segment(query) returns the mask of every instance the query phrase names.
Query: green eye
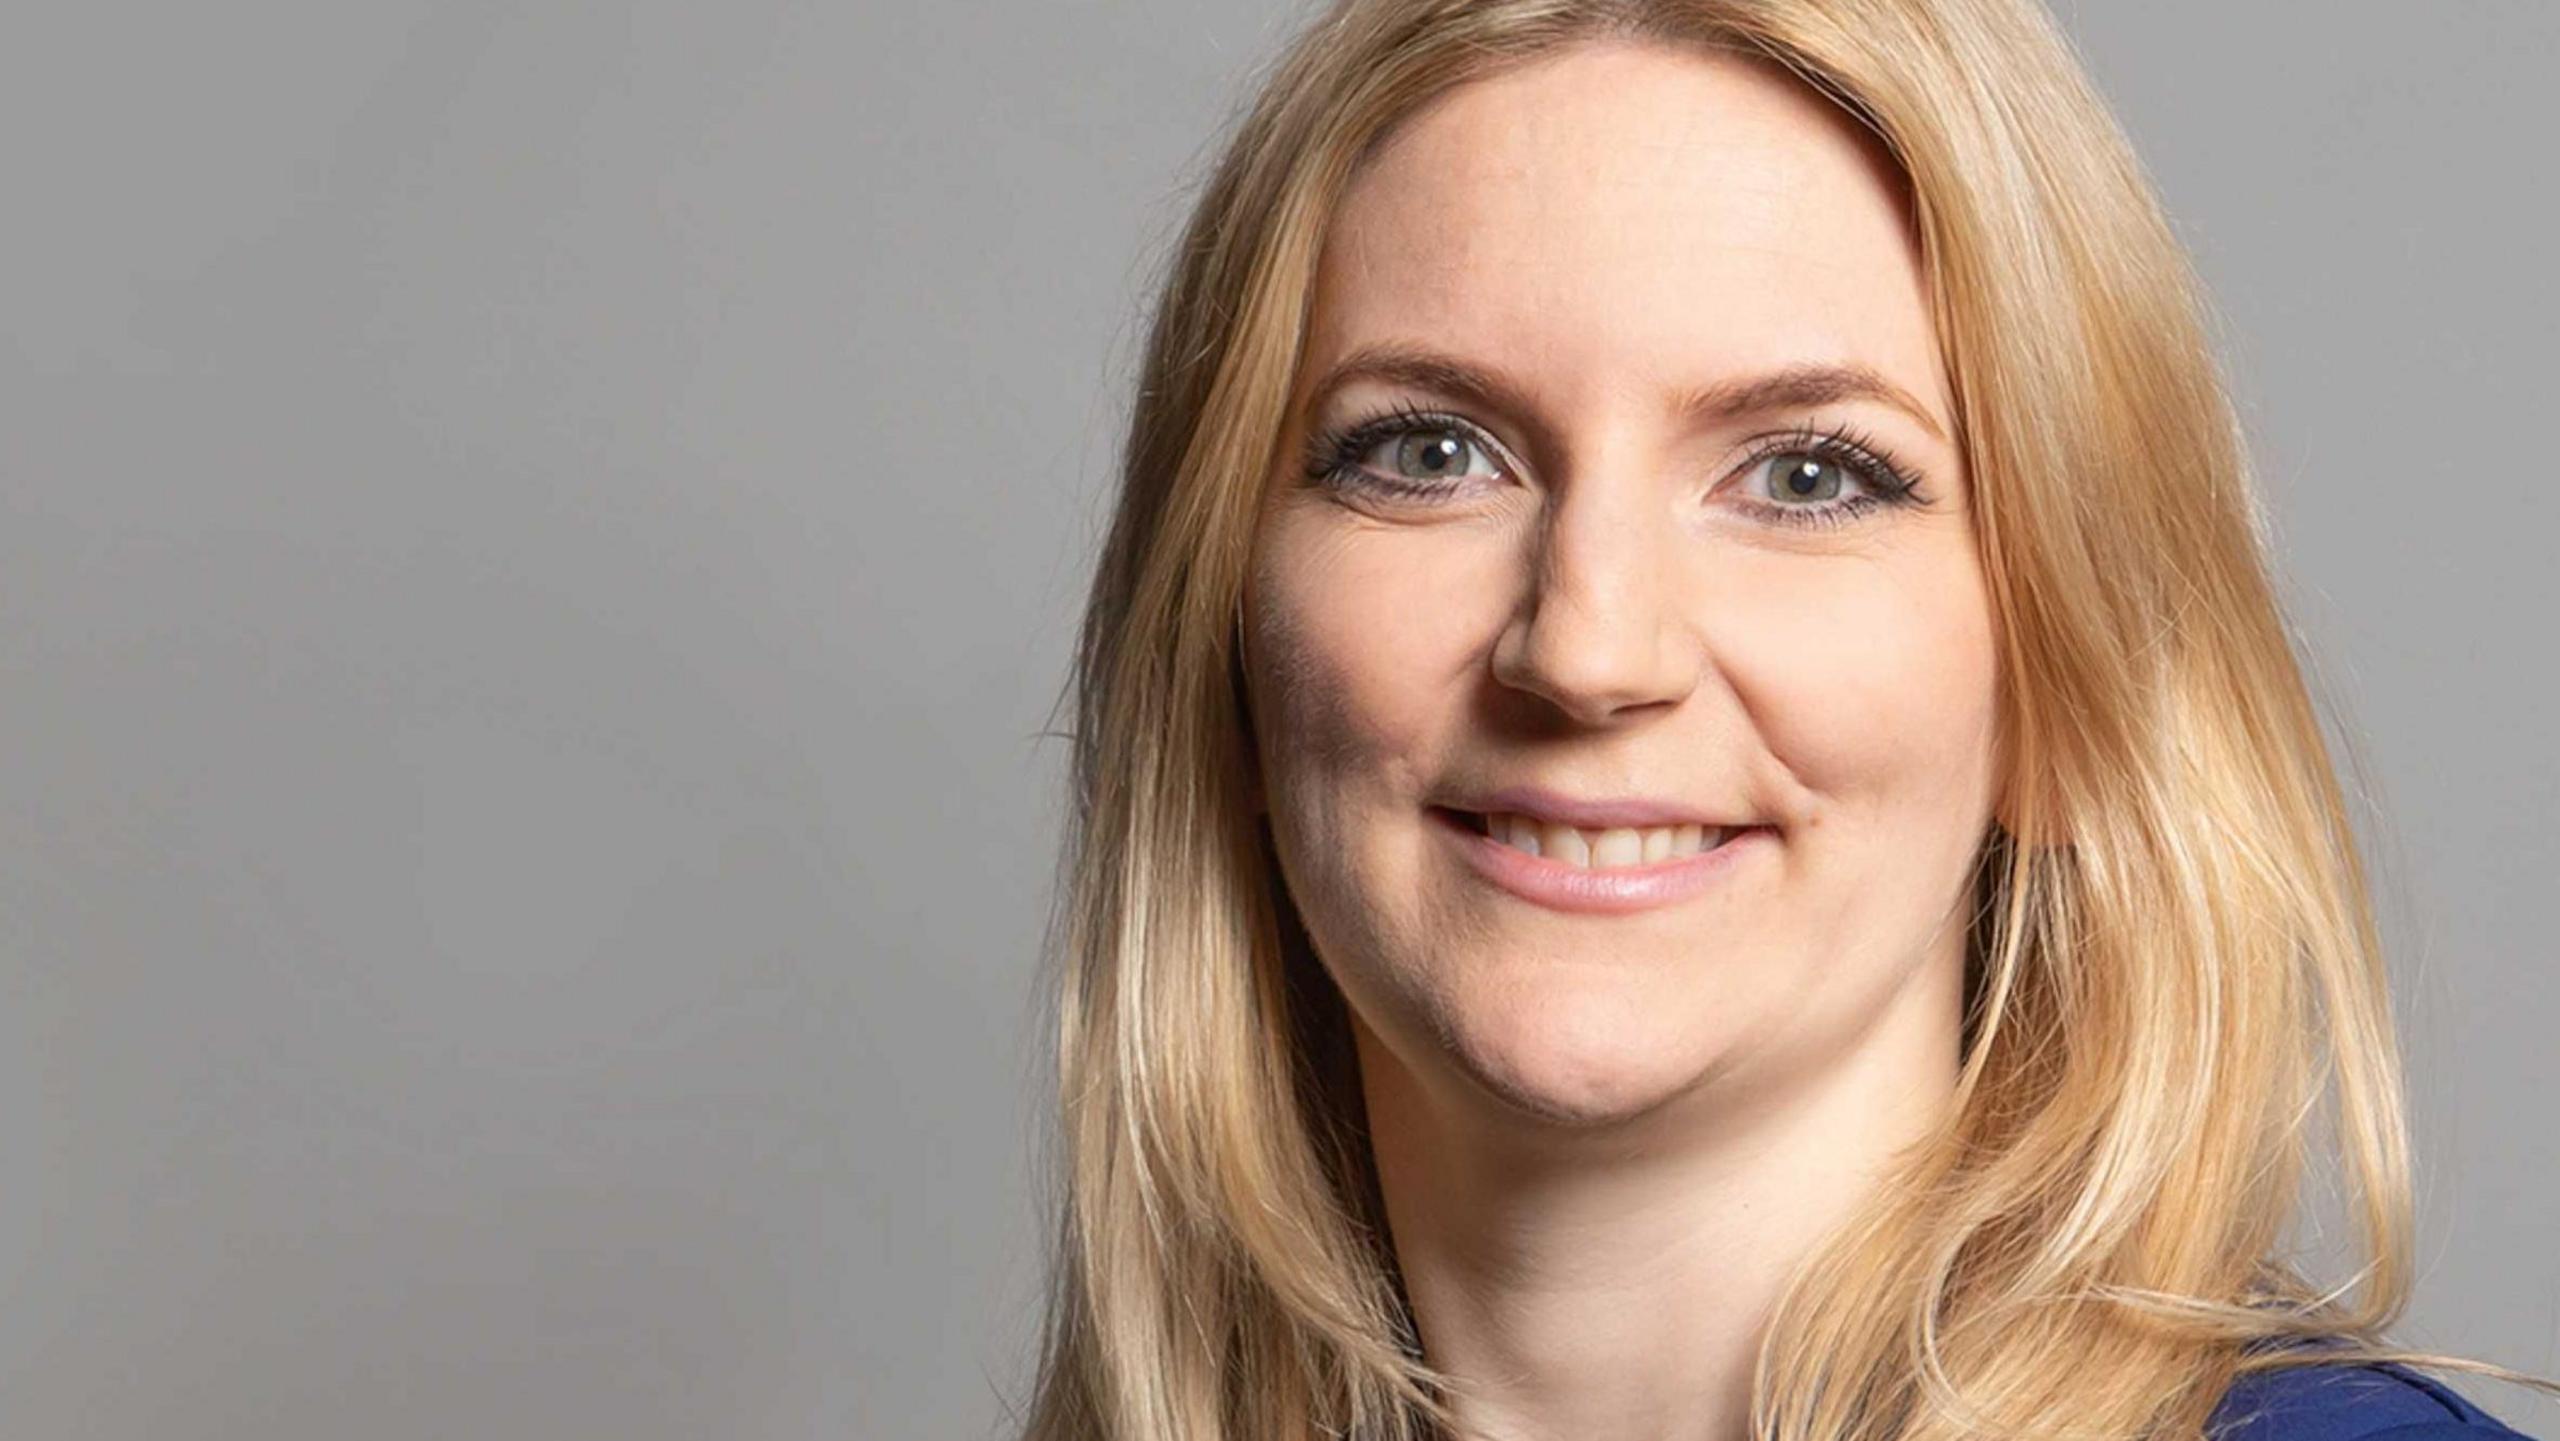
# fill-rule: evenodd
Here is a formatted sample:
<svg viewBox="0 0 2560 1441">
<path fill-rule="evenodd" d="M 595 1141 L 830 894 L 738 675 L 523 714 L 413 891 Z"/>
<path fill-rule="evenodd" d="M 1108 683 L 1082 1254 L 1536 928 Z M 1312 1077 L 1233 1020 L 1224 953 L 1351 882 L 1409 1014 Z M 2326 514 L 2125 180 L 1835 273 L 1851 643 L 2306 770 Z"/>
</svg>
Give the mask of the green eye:
<svg viewBox="0 0 2560 1441">
<path fill-rule="evenodd" d="M 1772 483 L 1772 494 L 1792 500 L 1828 501 L 1836 497 L 1843 482 L 1842 466 L 1834 462 L 1816 457 L 1797 455 L 1780 455 L 1772 459 L 1788 462 L 1777 467 Z"/>
<path fill-rule="evenodd" d="M 1800 430 L 1765 441 L 1746 463 L 1748 473 L 1768 473 L 1768 499 L 1753 497 L 1747 479 L 1742 504 L 1775 524 L 1835 527 L 1881 507 L 1929 505 L 1913 479 L 1873 441 L 1843 426 L 1829 431 Z"/>
<path fill-rule="evenodd" d="M 1407 501 L 1431 501 L 1459 493 L 1466 478 L 1501 476 L 1500 448 L 1469 421 L 1399 403 L 1384 413 L 1340 430 L 1314 432 L 1309 436 L 1305 475 L 1316 484 Z M 1768 473 L 1767 499 L 1751 495 L 1748 480 L 1738 505 L 1773 525 L 1836 526 L 1883 507 L 1930 505 L 1913 476 L 1872 440 L 1845 426 L 1823 431 L 1804 428 L 1765 439 L 1744 463 L 1743 474 Z M 1385 452 L 1384 469 L 1370 463 Z M 1470 463 L 1470 455 L 1486 463 L 1482 470 Z"/>
<path fill-rule="evenodd" d="M 1487 478 L 1501 475 L 1495 447 L 1476 427 L 1453 416 L 1431 413 L 1400 403 L 1387 412 L 1338 431 L 1319 431 L 1310 436 L 1306 472 L 1309 479 L 1338 489 L 1412 499 L 1434 498 L 1456 491 L 1468 477 Z"/>
<path fill-rule="evenodd" d="M 1396 443 L 1394 474 L 1401 478 L 1436 481 L 1465 473 L 1465 460 L 1473 447 L 1472 442 L 1453 429 L 1407 431 Z"/>
</svg>

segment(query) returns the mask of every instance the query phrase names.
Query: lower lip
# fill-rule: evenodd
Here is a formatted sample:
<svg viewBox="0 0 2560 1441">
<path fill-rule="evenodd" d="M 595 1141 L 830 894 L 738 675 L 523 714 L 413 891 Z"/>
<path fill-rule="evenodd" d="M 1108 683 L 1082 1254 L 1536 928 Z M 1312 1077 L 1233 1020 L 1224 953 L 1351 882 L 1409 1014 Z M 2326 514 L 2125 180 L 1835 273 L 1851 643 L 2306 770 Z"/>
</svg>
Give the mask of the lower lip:
<svg viewBox="0 0 2560 1441">
<path fill-rule="evenodd" d="M 1741 860 L 1745 851 L 1776 842 L 1774 832 L 1766 825 L 1742 828 L 1714 849 L 1642 866 L 1583 869 L 1559 860 L 1532 855 L 1473 830 L 1460 814 L 1438 807 L 1427 810 L 1435 827 L 1454 841 L 1476 873 L 1522 899 L 1559 911 L 1589 914 L 1620 914 L 1650 909 L 1683 900 L 1711 886 Z"/>
</svg>

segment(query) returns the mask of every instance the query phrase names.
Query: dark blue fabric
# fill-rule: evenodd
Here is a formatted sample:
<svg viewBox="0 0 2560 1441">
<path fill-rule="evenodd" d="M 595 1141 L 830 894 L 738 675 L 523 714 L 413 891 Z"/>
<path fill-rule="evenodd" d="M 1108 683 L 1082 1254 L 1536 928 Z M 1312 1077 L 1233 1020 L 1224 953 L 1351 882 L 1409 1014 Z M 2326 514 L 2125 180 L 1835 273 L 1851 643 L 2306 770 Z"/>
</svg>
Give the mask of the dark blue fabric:
<svg viewBox="0 0 2560 1441">
<path fill-rule="evenodd" d="M 2398 1363 L 2359 1365 L 2331 1363 L 2242 1375 L 2212 1414 L 2205 1433 L 2216 1441 L 2488 1441 L 2523 1436 L 2443 1382 Z"/>
</svg>

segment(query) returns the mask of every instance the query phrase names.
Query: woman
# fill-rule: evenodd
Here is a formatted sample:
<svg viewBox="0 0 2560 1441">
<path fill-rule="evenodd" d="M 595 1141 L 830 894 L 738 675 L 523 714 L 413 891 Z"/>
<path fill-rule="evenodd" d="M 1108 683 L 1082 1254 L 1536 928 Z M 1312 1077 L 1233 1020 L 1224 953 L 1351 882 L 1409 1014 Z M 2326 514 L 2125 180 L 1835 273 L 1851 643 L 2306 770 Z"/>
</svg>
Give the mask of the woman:
<svg viewBox="0 0 2560 1441">
<path fill-rule="evenodd" d="M 2330 764 L 2270 592 L 2249 482 L 2187 268 L 2125 143 L 2030 0 L 1347 0 L 1286 55 L 1203 196 L 1161 305 L 1079 658 L 1074 854 L 1058 941 L 1067 1204 L 1032 1438 L 2247 1437 L 2514 1435 L 2406 1360 L 2516 1374 L 2382 1345 L 2411 1288 L 2407 1161 L 2393 1039 L 2363 882 Z M 2299 1277 L 2278 1253 L 2305 1141 L 2329 1080 L 2369 1262 L 2352 1301 Z"/>
</svg>

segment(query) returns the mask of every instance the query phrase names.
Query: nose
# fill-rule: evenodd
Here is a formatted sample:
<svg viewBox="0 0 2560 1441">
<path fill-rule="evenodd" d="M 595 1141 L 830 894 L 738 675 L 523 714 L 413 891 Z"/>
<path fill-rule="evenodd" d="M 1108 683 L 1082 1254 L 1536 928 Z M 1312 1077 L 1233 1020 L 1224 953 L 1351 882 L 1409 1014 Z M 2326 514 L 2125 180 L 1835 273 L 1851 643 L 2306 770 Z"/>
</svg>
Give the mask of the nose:
<svg viewBox="0 0 2560 1441">
<path fill-rule="evenodd" d="M 1493 671 L 1502 685 L 1541 697 L 1583 725 L 1606 725 L 1624 712 L 1677 703 L 1699 684 L 1700 642 L 1681 607 L 1677 572 L 1680 537 L 1656 487 L 1585 485 L 1550 508 L 1539 535 L 1528 593 L 1494 648 Z"/>
</svg>

